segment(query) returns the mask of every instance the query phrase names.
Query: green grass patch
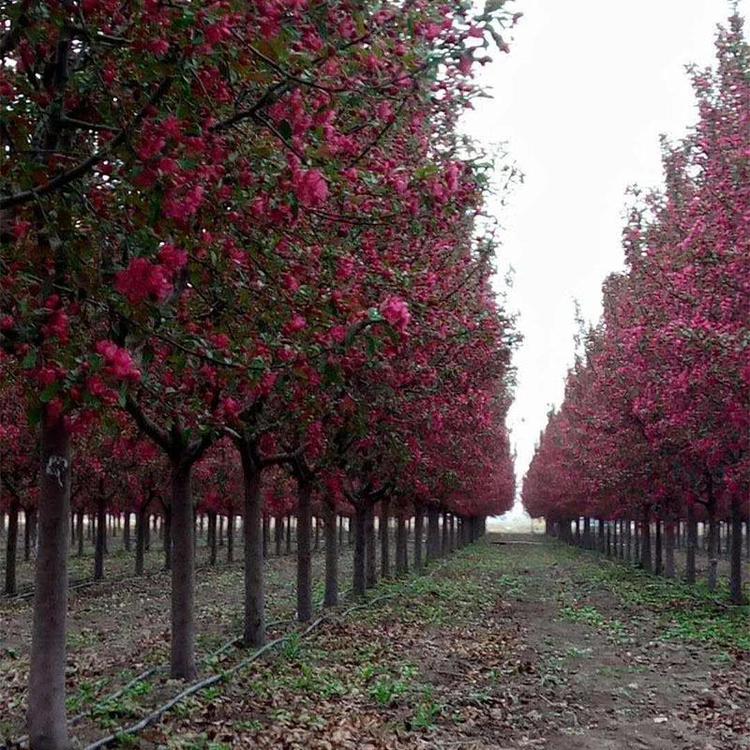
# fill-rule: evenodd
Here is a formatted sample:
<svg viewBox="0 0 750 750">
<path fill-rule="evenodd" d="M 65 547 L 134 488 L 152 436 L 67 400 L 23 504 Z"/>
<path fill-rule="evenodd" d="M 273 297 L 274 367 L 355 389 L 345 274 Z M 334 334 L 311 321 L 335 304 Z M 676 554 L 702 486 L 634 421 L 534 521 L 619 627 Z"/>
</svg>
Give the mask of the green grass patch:
<svg viewBox="0 0 750 750">
<path fill-rule="evenodd" d="M 625 604 L 645 610 L 655 616 L 663 638 L 695 642 L 722 649 L 750 651 L 750 606 L 729 606 L 722 600 L 726 595 L 725 587 L 711 593 L 704 584 L 690 585 L 678 580 L 659 577 L 629 566 L 617 563 L 598 564 L 581 560 L 582 555 L 578 552 L 579 562 L 587 566 L 587 574 L 594 583 L 603 585 Z M 585 612 L 582 617 L 589 617 Z"/>
</svg>

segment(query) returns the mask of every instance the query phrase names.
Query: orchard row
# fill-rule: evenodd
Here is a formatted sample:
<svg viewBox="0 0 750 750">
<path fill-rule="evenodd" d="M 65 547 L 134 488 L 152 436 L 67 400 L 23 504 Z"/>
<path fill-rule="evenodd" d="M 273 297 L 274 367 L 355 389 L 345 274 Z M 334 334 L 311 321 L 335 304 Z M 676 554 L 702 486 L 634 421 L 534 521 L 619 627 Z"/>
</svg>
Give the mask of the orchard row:
<svg viewBox="0 0 750 750">
<path fill-rule="evenodd" d="M 664 145 L 665 188 L 638 200 L 624 233 L 626 271 L 610 276 L 604 286 L 602 322 L 582 336 L 583 349 L 568 376 L 564 404 L 550 418 L 524 482 L 523 501 L 532 516 L 545 516 L 560 535 L 592 547 L 591 518 L 598 519 L 598 530 L 616 533 L 619 524 L 629 547 L 631 534 L 639 533 L 639 563 L 649 571 L 654 567 L 652 549 L 657 548 L 656 569 L 675 575 L 673 555 L 677 523 L 686 522 L 686 579 L 694 583 L 698 522 L 708 524 L 709 588 L 717 586 L 716 565 L 719 522 L 727 521 L 731 528 L 731 600 L 742 602 L 742 524 L 750 519 L 750 180 L 750 54 L 741 19 L 734 17 L 717 39 L 718 64 L 715 71 L 693 71 L 699 121 L 682 143 Z M 668 564 L 662 566 L 662 537 Z"/>
<path fill-rule="evenodd" d="M 121 3 L 115 0 L 36 4 L 13 2 L 0 44 L 4 179 L 0 268 L 0 322 L 3 503 L 12 516 L 21 507 L 39 517 L 28 719 L 31 748 L 65 748 L 65 622 L 69 528 L 81 511 L 95 513 L 102 534 L 108 514 L 157 512 L 169 528 L 172 581 L 171 676 L 188 680 L 195 676 L 195 514 L 241 515 L 245 560 L 245 640 L 250 646 L 263 643 L 263 518 L 295 515 L 298 535 L 298 618 L 311 617 L 310 537 L 312 512 L 325 517 L 331 534 L 337 514 L 353 518 L 358 548 L 353 590 L 363 592 L 363 548 L 368 516 L 379 502 L 384 517 L 437 519 L 438 511 L 458 517 L 466 532 L 513 503 L 514 483 L 505 418 L 510 399 L 513 323 L 491 290 L 493 229 L 482 213 L 491 164 L 459 132 L 456 121 L 478 94 L 471 75 L 517 18 L 497 2 L 475 15 L 470 3 L 421 0 L 412 3 L 260 2 Z"/>
</svg>

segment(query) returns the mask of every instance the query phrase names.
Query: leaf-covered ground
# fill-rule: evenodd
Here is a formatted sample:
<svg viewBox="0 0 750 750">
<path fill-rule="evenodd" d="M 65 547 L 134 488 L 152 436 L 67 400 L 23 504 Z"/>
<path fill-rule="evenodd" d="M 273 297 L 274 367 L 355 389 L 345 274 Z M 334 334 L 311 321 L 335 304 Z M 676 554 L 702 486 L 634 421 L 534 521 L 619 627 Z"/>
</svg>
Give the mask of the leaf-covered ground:
<svg viewBox="0 0 750 750">
<path fill-rule="evenodd" d="M 750 747 L 750 608 L 730 608 L 705 591 L 650 576 L 538 537 L 490 538 L 436 565 L 427 575 L 382 585 L 373 593 L 368 607 L 346 612 L 346 604 L 306 637 L 295 635 L 244 669 L 179 704 L 158 723 L 132 739 L 122 738 L 120 746 L 210 749 L 241 748 L 551 748 L 556 750 L 650 748 L 658 750 L 742 750 Z M 134 686 L 123 697 L 103 705 L 75 731 L 80 746 L 134 721 L 181 689 L 158 675 Z M 204 663 L 203 674 L 218 673 L 237 664 L 246 654 L 232 650 Z M 238 608 L 239 602 L 226 603 L 227 585 L 215 587 L 215 614 Z M 291 577 L 291 567 L 278 560 L 278 577 Z M 79 690 L 80 709 L 93 702 Z M 217 580 L 229 574 L 215 571 Z"/>
</svg>

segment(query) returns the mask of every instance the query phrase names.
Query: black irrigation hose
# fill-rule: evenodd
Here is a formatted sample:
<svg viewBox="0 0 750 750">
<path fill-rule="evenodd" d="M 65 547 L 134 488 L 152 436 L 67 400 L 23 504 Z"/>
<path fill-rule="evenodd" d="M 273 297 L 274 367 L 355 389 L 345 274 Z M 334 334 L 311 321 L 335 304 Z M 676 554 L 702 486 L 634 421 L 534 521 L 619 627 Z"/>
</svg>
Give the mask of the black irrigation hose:
<svg viewBox="0 0 750 750">
<path fill-rule="evenodd" d="M 233 666 L 221 672 L 209 676 L 188 686 L 182 691 L 151 713 L 132 725 L 98 740 L 86 746 L 85 750 L 97 750 L 108 747 L 119 740 L 122 736 L 136 734 L 151 725 L 159 721 L 166 713 L 178 703 L 186 698 L 226 679 L 243 669 L 277 646 L 288 641 L 298 630 L 273 640 Z M 323 623 L 332 617 L 330 613 L 322 615 L 300 633 L 299 638 L 306 638 Z M 395 597 L 396 593 L 382 596 L 363 604 L 357 604 L 340 613 L 341 618 L 355 610 L 370 606 L 382 600 Z"/>
<path fill-rule="evenodd" d="M 156 722 L 175 705 L 184 699 L 223 680 L 257 660 L 261 656 L 276 646 L 289 640 L 297 631 L 293 631 L 270 642 L 233 666 L 190 685 L 167 702 L 135 724 L 88 745 L 84 750 L 97 750 L 108 746 L 117 741 L 123 735 L 136 734 Z M 160 665 L 148 669 L 138 675 L 117 691 L 99 701 L 88 711 L 72 717 L 67 723 L 72 726 L 91 715 L 95 709 L 121 696 L 131 687 L 165 669 L 165 665 Z M 368 608 L 381 601 L 397 597 L 397 592 L 385 594 L 365 602 L 356 604 L 341 612 L 339 616 L 344 617 L 356 610 Z M 201 660 L 205 662 L 219 655 L 242 642 L 242 638 L 234 638 Z M 318 618 L 301 633 L 300 637 L 305 638 L 336 612 L 330 612 Z M 29 737 L 25 735 L 4 745 L 0 746 L 0 750 L 8 750 L 27 747 Z M 440 570 L 449 562 L 449 558 L 444 558 L 439 565 L 434 565 L 431 569 L 414 580 L 419 580 Z M 282 620 L 269 623 L 267 629 L 294 621 Z M 144 576 L 139 576 L 132 580 L 138 580 Z M 99 583 L 99 581 L 92 581 L 88 584 Z M 201 566 L 215 568 L 216 566 Z"/>
<path fill-rule="evenodd" d="M 151 713 L 136 723 L 86 746 L 84 750 L 97 750 L 108 747 L 119 740 L 122 736 L 136 734 L 158 721 L 179 702 L 211 686 L 227 679 L 235 673 L 243 669 L 277 646 L 289 640 L 297 631 L 293 631 L 270 642 L 233 666 L 219 673 L 214 674 L 192 684 Z M 305 638 L 333 615 L 344 617 L 354 611 L 371 607 L 376 603 L 397 597 L 398 591 L 388 594 L 384 594 L 368 601 L 356 604 L 339 613 L 331 612 L 322 615 L 300 633 L 300 638 Z M 446 558 L 414 581 L 419 580 L 443 569 L 450 559 Z M 239 639 L 235 639 L 221 648 L 220 652 L 228 648 Z"/>
<path fill-rule="evenodd" d="M 67 720 L 68 726 L 74 726 L 95 713 L 97 709 L 103 709 L 109 703 L 118 699 L 135 685 L 145 681 L 151 677 L 166 670 L 167 666 L 163 664 L 151 667 L 136 676 L 123 686 L 113 693 L 105 696 L 97 701 L 91 708 L 72 717 Z M 242 643 L 242 638 L 238 637 L 229 641 L 216 650 L 203 657 L 201 661 L 206 663 L 234 647 Z M 0 750 L 8 750 L 12 748 L 23 748 L 27 746 L 29 739 L 28 734 L 10 741 L 7 745 L 0 746 Z M 294 620 L 279 620 L 270 622 L 266 627 L 270 629 L 294 622 Z"/>
</svg>

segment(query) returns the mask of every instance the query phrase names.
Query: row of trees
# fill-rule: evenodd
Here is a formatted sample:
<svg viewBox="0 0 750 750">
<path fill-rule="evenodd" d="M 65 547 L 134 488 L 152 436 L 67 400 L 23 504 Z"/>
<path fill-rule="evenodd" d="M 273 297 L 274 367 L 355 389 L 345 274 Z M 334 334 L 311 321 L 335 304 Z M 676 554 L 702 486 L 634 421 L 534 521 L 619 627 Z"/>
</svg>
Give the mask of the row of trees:
<svg viewBox="0 0 750 750">
<path fill-rule="evenodd" d="M 93 548 L 91 576 L 79 582 L 84 584 L 105 579 L 105 561 L 115 538 L 121 538 L 116 547 L 133 553 L 133 572 L 136 577 L 144 574 L 145 556 L 155 534 L 162 554 L 162 569 L 172 569 L 172 517 L 168 484 L 169 466 L 164 462 L 154 464 L 155 473 L 144 472 L 150 458 L 159 458 L 151 442 L 120 437 L 107 439 L 99 446 L 100 454 L 93 453 L 91 442 L 80 441 L 81 450 L 71 479 L 70 554 L 80 558 L 88 554 L 87 544 Z M 425 563 L 476 537 L 484 525 L 482 516 L 464 516 L 456 504 L 441 505 L 437 498 L 427 502 L 418 497 L 394 502 L 390 493 L 383 493 L 382 498 L 361 508 L 363 536 L 355 554 L 353 589 L 358 595 L 377 581 L 376 554 L 381 558 L 380 570 L 383 577 L 407 573 L 411 565 L 420 571 Z M 195 468 L 193 542 L 205 544 L 208 565 L 217 565 L 219 548 L 224 547 L 226 563 L 235 563 L 237 536 L 242 533 L 244 507 L 242 497 L 242 471 L 233 446 L 225 439 L 211 448 Z M 23 533 L 23 560 L 34 560 L 37 542 L 38 492 L 34 483 L 35 473 L 21 479 L 31 484 L 19 487 L 15 461 L 7 460 L 4 500 L 0 505 L 0 540 L 6 539 L 4 593 L 9 596 L 18 594 L 17 571 L 19 536 Z M 299 540 L 296 525 L 297 502 L 292 478 L 282 465 L 264 472 L 262 491 L 262 559 L 298 551 Z M 310 541 L 312 552 L 323 548 L 336 551 L 355 543 L 358 510 L 342 495 L 337 496 L 326 483 L 316 483 L 312 494 Z M 338 604 L 338 569 L 335 555 L 326 567 L 325 604 L 331 606 Z M 247 643 L 262 644 L 265 633 L 252 631 L 245 639 Z M 497 500 L 497 508 L 510 501 L 512 494 Z M 24 447 L 34 454 L 33 444 Z M 411 556 L 407 548 L 411 537 Z"/>
<path fill-rule="evenodd" d="M 368 517 L 376 503 L 388 504 L 384 516 L 427 518 L 432 529 L 440 509 L 462 517 L 466 529 L 511 504 L 513 479 L 505 418 L 509 400 L 513 327 L 491 290 L 493 241 L 480 220 L 489 166 L 457 132 L 456 120 L 479 92 L 472 86 L 472 69 L 517 18 L 496 1 L 474 16 L 468 3 L 418 0 L 390 6 L 375 2 L 115 2 L 103 0 L 41 3 L 19 0 L 8 4 L 0 39 L 3 155 L 6 167 L 1 197 L 0 320 L 3 502 L 36 506 L 39 526 L 28 715 L 32 749 L 65 748 L 65 621 L 70 511 L 93 508 L 102 521 L 108 511 L 138 511 L 158 498 L 170 526 L 172 585 L 171 676 L 194 677 L 195 502 L 231 501 L 244 518 L 245 641 L 256 646 L 264 641 L 262 557 L 263 515 L 277 499 L 295 513 L 298 537 L 298 617 L 311 617 L 310 530 L 313 505 L 322 508 L 332 534 L 336 512 L 353 516 L 356 541 L 354 591 L 364 591 L 363 548 Z"/>
<path fill-rule="evenodd" d="M 562 408 L 552 412 L 523 485 L 524 504 L 533 517 L 545 516 L 565 537 L 571 537 L 571 521 L 584 523 L 578 536 L 591 545 L 591 517 L 614 533 L 619 522 L 628 541 L 635 521 L 640 535 L 640 564 L 653 569 L 651 534 L 656 533 L 659 570 L 674 575 L 673 554 L 676 524 L 684 520 L 687 528 L 687 581 L 695 582 L 695 555 L 698 521 L 708 523 L 709 587 L 716 587 L 717 523 L 725 519 L 731 526 L 731 599 L 742 602 L 742 522 L 750 517 L 750 163 L 750 54 L 741 19 L 735 16 L 717 38 L 718 65 L 715 71 L 692 71 L 699 113 L 698 124 L 679 145 L 664 144 L 665 189 L 639 200 L 624 233 L 626 272 L 610 276 L 604 286 L 602 322 L 583 336 L 584 349 L 568 376 Z M 668 562 L 661 565 L 662 533 Z"/>
<path fill-rule="evenodd" d="M 485 532 L 484 517 L 467 517 L 438 508 L 437 515 L 427 513 L 428 506 L 391 508 L 389 501 L 382 501 L 367 509 L 363 547 L 366 589 L 374 586 L 380 578 L 404 575 L 411 570 L 421 571 L 427 563 L 469 543 Z M 160 495 L 153 507 L 140 505 L 136 511 L 108 511 L 103 516 L 94 510 L 74 509 L 70 524 L 71 554 L 79 559 L 93 557 L 92 575 L 75 582 L 76 586 L 87 586 L 105 578 L 105 561 L 114 552 L 118 558 L 119 580 L 123 577 L 120 551 L 132 554 L 134 577 L 144 576 L 146 552 L 158 549 L 156 561 L 152 555 L 150 570 L 171 571 L 171 533 L 170 510 Z M 194 538 L 197 553 L 203 551 L 205 564 L 210 567 L 220 564 L 220 559 L 227 564 L 236 563 L 244 551 L 236 546 L 243 519 L 229 497 L 221 498 L 211 492 L 204 502 L 197 502 Z M 296 554 L 298 543 L 294 497 L 281 498 L 270 476 L 266 481 L 272 486 L 265 492 L 262 533 L 263 559 Z M 318 495 L 313 502 L 311 548 L 313 553 L 330 550 L 339 553 L 355 544 L 355 523 L 352 508 L 343 503 L 331 517 L 327 501 Z M 35 508 L 18 511 L 13 507 L 8 514 L 7 525 L 4 512 L 0 512 L 0 540 L 7 537 L 5 581 L 5 595 L 12 597 L 19 594 L 16 578 L 19 526 L 23 526 L 24 544 L 23 557 L 26 562 L 34 561 L 36 542 Z M 323 604 L 334 607 L 339 601 L 338 562 L 327 562 Z"/>
</svg>

